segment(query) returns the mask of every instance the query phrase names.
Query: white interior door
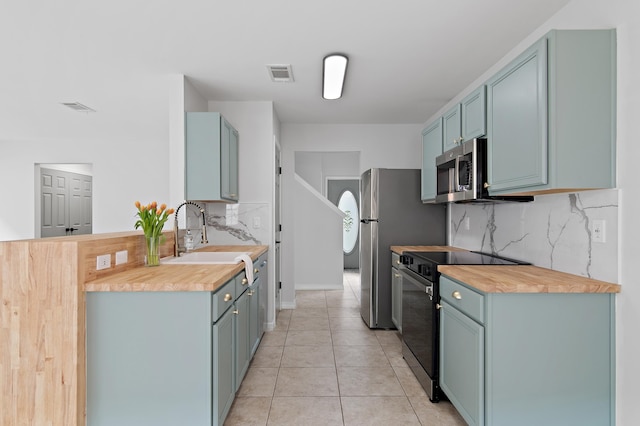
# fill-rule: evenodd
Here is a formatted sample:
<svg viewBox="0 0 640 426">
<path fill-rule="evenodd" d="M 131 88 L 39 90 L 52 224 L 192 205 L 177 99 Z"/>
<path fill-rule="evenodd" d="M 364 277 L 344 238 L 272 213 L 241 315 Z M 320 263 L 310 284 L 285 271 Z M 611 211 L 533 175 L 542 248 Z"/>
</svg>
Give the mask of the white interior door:
<svg viewBox="0 0 640 426">
<path fill-rule="evenodd" d="M 40 237 L 51 237 L 92 233 L 92 176 L 85 175 L 59 170 L 40 167 Z"/>
</svg>

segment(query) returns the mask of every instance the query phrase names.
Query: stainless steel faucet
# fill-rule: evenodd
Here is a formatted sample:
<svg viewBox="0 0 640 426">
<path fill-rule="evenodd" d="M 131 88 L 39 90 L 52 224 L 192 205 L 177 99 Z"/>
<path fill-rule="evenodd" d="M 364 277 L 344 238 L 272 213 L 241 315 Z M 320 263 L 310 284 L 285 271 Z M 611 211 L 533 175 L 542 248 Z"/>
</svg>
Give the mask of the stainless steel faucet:
<svg viewBox="0 0 640 426">
<path fill-rule="evenodd" d="M 191 205 L 195 206 L 200 210 L 202 221 L 201 244 L 208 244 L 206 226 L 205 210 L 201 206 L 194 202 L 190 201 L 185 201 L 177 207 L 174 216 L 174 257 L 178 257 L 182 253 L 186 251 L 186 248 L 179 248 L 178 227 L 178 215 L 180 208 L 186 205 Z"/>
</svg>

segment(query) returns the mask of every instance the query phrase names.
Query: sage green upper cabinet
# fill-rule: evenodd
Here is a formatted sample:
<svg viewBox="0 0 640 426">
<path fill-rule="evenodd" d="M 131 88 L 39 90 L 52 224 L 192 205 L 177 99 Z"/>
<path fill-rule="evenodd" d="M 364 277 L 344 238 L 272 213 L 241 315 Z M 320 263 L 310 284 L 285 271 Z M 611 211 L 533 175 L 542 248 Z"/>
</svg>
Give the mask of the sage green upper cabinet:
<svg viewBox="0 0 640 426">
<path fill-rule="evenodd" d="M 486 87 L 483 85 L 475 90 L 467 96 L 458 104 L 445 113 L 443 117 L 443 152 L 455 147 L 464 141 L 483 136 L 486 134 Z"/>
<path fill-rule="evenodd" d="M 461 110 L 461 130 L 462 140 L 465 141 L 475 138 L 486 136 L 486 86 L 482 85 L 463 99 L 460 104 Z"/>
<path fill-rule="evenodd" d="M 426 127 L 422 132 L 422 158 L 421 181 L 421 198 L 422 202 L 434 200 L 437 192 L 437 181 L 436 183 L 437 172 L 435 162 L 436 157 L 442 154 L 443 140 L 443 118 L 438 118 Z"/>
<path fill-rule="evenodd" d="M 212 112 L 187 112 L 186 116 L 185 185 L 185 198 L 189 200 L 234 202 L 238 202 L 238 133 L 220 113 Z"/>
<path fill-rule="evenodd" d="M 463 141 L 461 129 L 461 105 L 457 104 L 445 113 L 443 117 L 443 152 L 453 148 L 458 145 Z"/>
<path fill-rule="evenodd" d="M 533 45 L 487 82 L 488 183 L 490 194 L 559 192 L 569 190 L 615 187 L 615 65 L 616 61 L 615 30 L 553 30 Z"/>
</svg>

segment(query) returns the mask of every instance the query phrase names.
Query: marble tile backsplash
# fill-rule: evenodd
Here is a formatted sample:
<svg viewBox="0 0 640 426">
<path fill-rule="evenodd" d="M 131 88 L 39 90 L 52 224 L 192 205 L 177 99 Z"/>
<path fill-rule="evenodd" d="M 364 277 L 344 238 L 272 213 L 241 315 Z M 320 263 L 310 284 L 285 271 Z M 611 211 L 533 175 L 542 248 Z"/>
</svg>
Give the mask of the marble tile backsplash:
<svg viewBox="0 0 640 426">
<path fill-rule="evenodd" d="M 205 207 L 205 215 L 207 223 L 207 233 L 209 244 L 216 245 L 257 245 L 269 244 L 270 227 L 270 214 L 269 205 L 265 203 L 240 203 L 236 204 L 208 203 Z"/>
<path fill-rule="evenodd" d="M 595 190 L 574 193 L 552 194 L 535 197 L 535 201 L 527 203 L 471 204 L 450 204 L 449 245 L 485 252 L 526 261 L 538 266 L 610 282 L 618 283 L 618 190 Z M 594 221 L 604 221 L 604 242 L 598 242 L 593 230 Z"/>
</svg>

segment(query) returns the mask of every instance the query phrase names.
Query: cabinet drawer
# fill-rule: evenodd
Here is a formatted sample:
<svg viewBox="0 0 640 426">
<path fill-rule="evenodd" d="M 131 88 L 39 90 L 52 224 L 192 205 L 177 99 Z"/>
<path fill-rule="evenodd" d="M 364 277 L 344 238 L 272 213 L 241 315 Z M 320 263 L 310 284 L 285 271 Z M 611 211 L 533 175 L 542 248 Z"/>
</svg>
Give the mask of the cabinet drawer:
<svg viewBox="0 0 640 426">
<path fill-rule="evenodd" d="M 394 252 L 392 252 L 392 262 L 391 266 L 394 268 L 398 268 L 398 267 L 400 264 L 400 255 Z"/>
<path fill-rule="evenodd" d="M 448 303 L 480 323 L 484 323 L 484 296 L 458 283 L 443 275 L 442 274 L 439 281 L 440 285 L 440 297 Z"/>
<path fill-rule="evenodd" d="M 242 272 L 235 276 L 236 285 L 236 295 L 239 297 L 245 291 L 249 288 L 250 284 L 246 278 L 246 274 L 244 270 Z M 254 280 L 255 278 L 255 272 L 254 274 Z"/>
<path fill-rule="evenodd" d="M 223 287 L 222 287 L 212 295 L 212 322 L 216 322 L 228 308 L 232 306 L 236 298 L 236 286 L 235 282 L 236 280 L 235 278 L 227 282 Z"/>
</svg>

